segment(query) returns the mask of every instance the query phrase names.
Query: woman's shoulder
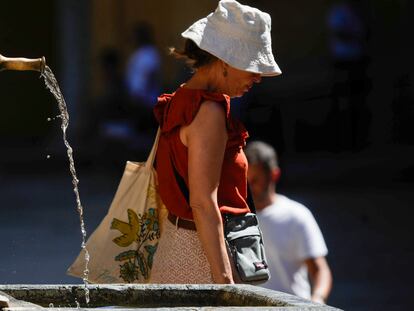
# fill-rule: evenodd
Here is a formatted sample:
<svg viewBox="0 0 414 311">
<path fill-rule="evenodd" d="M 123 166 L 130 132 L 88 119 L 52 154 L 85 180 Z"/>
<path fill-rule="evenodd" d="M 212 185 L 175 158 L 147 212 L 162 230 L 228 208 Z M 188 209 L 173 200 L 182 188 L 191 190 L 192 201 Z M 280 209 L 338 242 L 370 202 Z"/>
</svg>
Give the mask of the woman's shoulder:
<svg viewBox="0 0 414 311">
<path fill-rule="evenodd" d="M 206 109 L 217 109 L 217 107 L 221 107 L 224 111 L 227 121 L 230 116 L 230 98 L 224 94 L 210 92 L 205 90 L 186 88 L 182 86 L 171 94 L 164 94 L 160 96 L 154 110 L 155 115 L 163 131 L 169 131 L 176 127 L 190 124 L 194 119 L 203 104 L 208 104 L 205 106 L 212 106 Z"/>
<path fill-rule="evenodd" d="M 160 96 L 154 110 L 155 115 L 160 125 L 162 133 L 168 133 L 178 128 L 191 124 L 203 104 L 207 106 L 214 103 L 210 109 L 223 109 L 225 116 L 226 126 L 229 136 L 228 147 L 233 146 L 244 147 L 245 142 L 249 135 L 243 124 L 238 120 L 231 117 L 230 108 L 230 97 L 225 94 L 211 92 L 204 90 L 186 88 L 182 86 L 173 93 L 169 94 L 164 94 Z"/>
<path fill-rule="evenodd" d="M 230 114 L 230 97 L 225 94 L 213 92 L 201 89 L 196 89 L 186 88 L 185 86 L 181 86 L 176 92 L 177 98 L 180 103 L 177 107 L 181 107 L 186 110 L 190 110 L 193 115 L 197 114 L 201 106 L 206 103 L 216 103 L 211 106 L 218 106 L 223 107 L 227 118 Z"/>
</svg>

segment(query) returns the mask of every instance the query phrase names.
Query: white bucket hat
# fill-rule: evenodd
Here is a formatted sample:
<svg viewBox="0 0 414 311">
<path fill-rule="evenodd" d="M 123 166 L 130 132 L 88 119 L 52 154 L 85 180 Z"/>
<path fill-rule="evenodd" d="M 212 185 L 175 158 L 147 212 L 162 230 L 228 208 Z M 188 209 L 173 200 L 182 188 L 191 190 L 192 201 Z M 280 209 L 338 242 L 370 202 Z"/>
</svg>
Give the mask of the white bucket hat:
<svg viewBox="0 0 414 311">
<path fill-rule="evenodd" d="M 259 73 L 263 76 L 273 76 L 280 75 L 281 71 L 274 59 L 272 52 L 270 31 L 271 29 L 271 19 L 270 15 L 255 8 L 246 5 L 242 5 L 236 1 L 232 0 L 220 0 L 217 9 L 206 17 L 199 20 L 182 33 L 182 36 L 195 42 L 199 48 L 208 52 L 234 67 L 238 69 L 255 73 Z"/>
</svg>

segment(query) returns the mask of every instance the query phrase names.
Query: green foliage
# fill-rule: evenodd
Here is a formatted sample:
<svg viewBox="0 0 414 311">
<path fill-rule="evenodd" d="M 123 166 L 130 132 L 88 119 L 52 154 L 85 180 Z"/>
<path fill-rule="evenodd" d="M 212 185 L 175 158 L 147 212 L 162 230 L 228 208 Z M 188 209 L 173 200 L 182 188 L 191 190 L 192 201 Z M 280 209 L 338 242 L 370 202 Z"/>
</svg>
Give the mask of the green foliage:
<svg viewBox="0 0 414 311">
<path fill-rule="evenodd" d="M 158 219 L 158 213 L 155 208 L 151 208 L 142 215 L 138 214 L 131 210 L 128 210 L 128 223 L 114 218 L 111 225 L 111 229 L 116 229 L 123 234 L 112 241 L 121 247 L 130 247 L 131 243 L 136 243 L 136 249 L 129 250 L 122 252 L 115 257 L 115 260 L 121 262 L 120 269 L 120 276 L 125 282 L 132 283 L 141 279 L 147 280 L 149 277 L 149 273 L 152 267 L 154 255 L 158 245 L 158 240 L 160 237 L 160 229 Z"/>
</svg>

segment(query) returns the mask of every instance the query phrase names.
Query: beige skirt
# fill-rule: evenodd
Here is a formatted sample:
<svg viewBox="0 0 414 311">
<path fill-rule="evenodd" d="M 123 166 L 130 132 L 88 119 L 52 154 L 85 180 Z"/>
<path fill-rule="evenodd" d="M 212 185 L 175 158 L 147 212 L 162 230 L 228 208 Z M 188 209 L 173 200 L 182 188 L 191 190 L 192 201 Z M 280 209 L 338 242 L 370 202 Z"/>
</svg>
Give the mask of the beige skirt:
<svg viewBox="0 0 414 311">
<path fill-rule="evenodd" d="M 202 247 L 196 231 L 178 228 L 167 219 L 161 222 L 163 223 L 162 233 L 154 259 L 153 266 L 151 270 L 151 276 L 150 283 L 165 284 L 212 284 L 213 282 L 210 267 Z"/>
</svg>

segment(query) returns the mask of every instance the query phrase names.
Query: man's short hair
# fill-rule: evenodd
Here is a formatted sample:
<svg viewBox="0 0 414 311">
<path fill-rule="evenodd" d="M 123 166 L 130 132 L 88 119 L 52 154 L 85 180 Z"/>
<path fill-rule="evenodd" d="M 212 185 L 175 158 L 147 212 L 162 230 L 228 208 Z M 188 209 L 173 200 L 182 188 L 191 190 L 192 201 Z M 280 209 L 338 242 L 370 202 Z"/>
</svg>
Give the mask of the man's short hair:
<svg viewBox="0 0 414 311">
<path fill-rule="evenodd" d="M 278 157 L 276 152 L 274 148 L 268 144 L 261 141 L 253 141 L 247 145 L 245 151 L 249 164 L 257 164 L 261 165 L 267 172 L 271 172 L 274 169 L 279 168 L 278 163 Z"/>
</svg>

